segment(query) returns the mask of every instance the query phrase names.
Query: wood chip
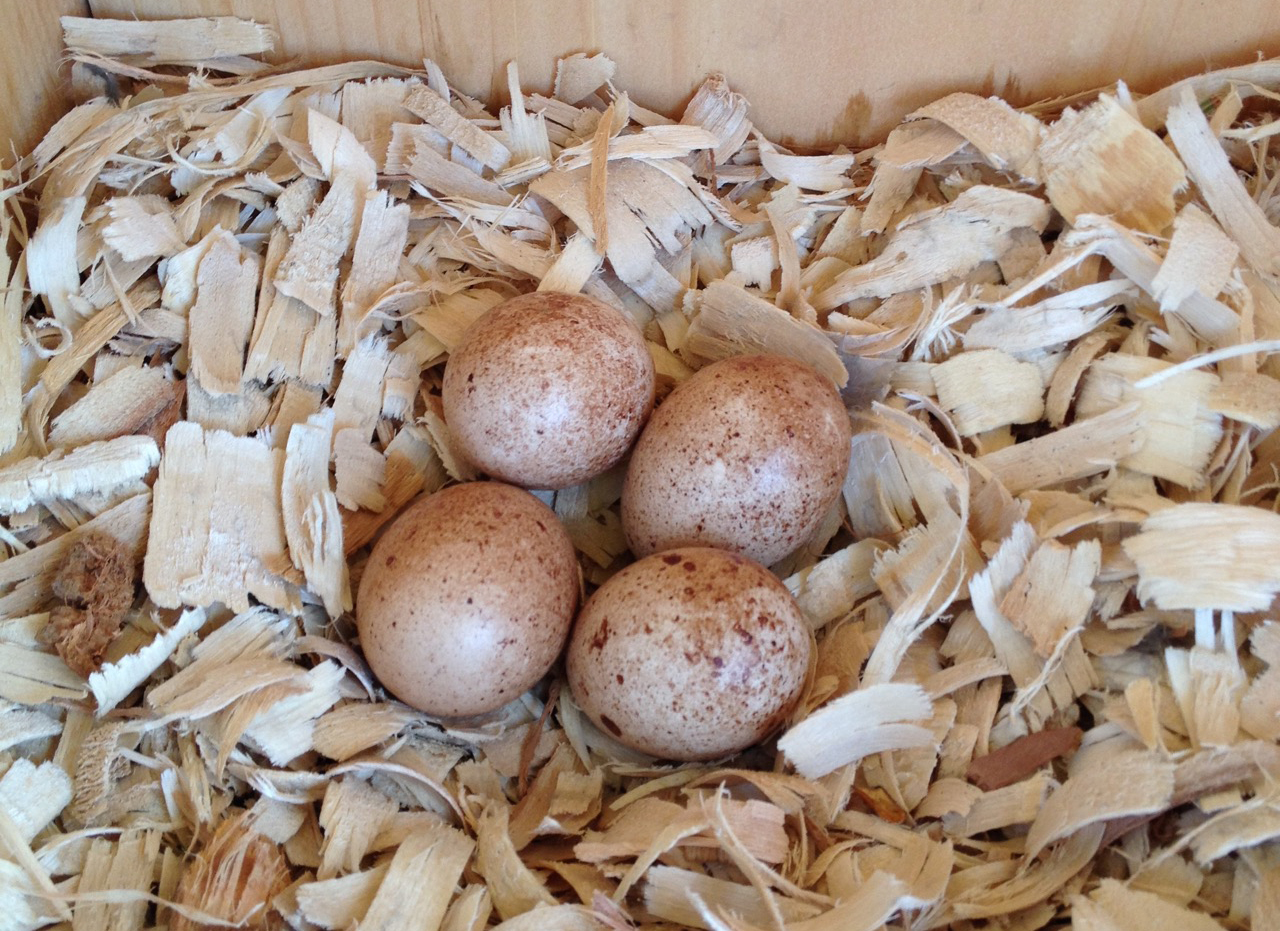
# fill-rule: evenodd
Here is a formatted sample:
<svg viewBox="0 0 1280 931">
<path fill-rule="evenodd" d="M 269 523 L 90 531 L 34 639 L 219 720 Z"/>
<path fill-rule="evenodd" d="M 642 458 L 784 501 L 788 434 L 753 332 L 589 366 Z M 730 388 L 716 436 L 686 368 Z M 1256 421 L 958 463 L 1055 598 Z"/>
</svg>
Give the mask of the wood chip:
<svg viewBox="0 0 1280 931">
<path fill-rule="evenodd" d="M 1226 284 L 1241 248 L 1193 203 L 1183 207 L 1174 221 L 1169 250 L 1152 284 L 1153 293 L 1164 312 L 1175 310 L 1194 292 L 1211 299 L 1217 297 Z"/>
<path fill-rule="evenodd" d="M 0 514 L 11 514 L 28 509 L 36 504 L 69 499 L 88 493 L 106 492 L 144 477 L 161 459 L 155 440 L 145 436 L 125 436 L 88 443 L 62 456 L 55 455 L 43 459 L 27 458 L 0 470 Z"/>
<path fill-rule="evenodd" d="M 723 74 L 711 74 L 694 95 L 687 106 L 681 119 L 681 123 L 699 125 L 714 133 L 719 141 L 713 153 L 716 163 L 723 165 L 744 145 L 752 130 L 752 125 L 747 118 L 748 104 L 745 98 L 731 90 Z"/>
<path fill-rule="evenodd" d="M 556 98 L 570 104 L 576 104 L 597 90 L 612 79 L 616 71 L 616 64 L 604 54 L 588 56 L 583 53 L 576 53 L 559 60 L 556 67 L 553 93 Z"/>
<path fill-rule="evenodd" d="M 147 435 L 159 444 L 170 426 L 178 419 L 185 388 L 184 383 L 173 379 L 160 367 L 130 367 L 121 369 L 93 385 L 85 395 L 54 418 L 50 426 L 49 441 L 55 447 L 73 448 L 98 440 L 108 440 L 127 435 Z"/>
<path fill-rule="evenodd" d="M 224 233 L 211 243 L 199 265 L 196 300 L 190 311 L 190 334 L 191 374 L 205 391 L 215 395 L 240 393 L 243 376 L 245 351 L 251 334 L 260 272 L 260 262 L 254 254 L 244 252 L 231 234 Z"/>
<path fill-rule="evenodd" d="M 507 166 L 512 158 L 512 152 L 494 136 L 481 130 L 451 107 L 448 101 L 428 86 L 418 85 L 408 92 L 403 102 L 405 107 L 419 116 L 485 166 L 497 171 Z"/>
<path fill-rule="evenodd" d="M 1027 180 L 1038 180 L 1040 176 L 1038 148 L 1043 130 L 1039 122 L 1026 113 L 1020 113 L 999 98 L 989 97 L 985 98 L 966 93 L 953 93 L 915 111 L 907 119 L 931 119 L 945 125 L 969 142 L 993 168 L 1010 171 Z"/>
<path fill-rule="evenodd" d="M 998 350 L 981 350 L 960 354 L 934 367 L 932 373 L 940 404 L 952 415 L 957 430 L 964 436 L 970 436 L 1010 424 L 1032 423 L 1039 420 L 1044 412 L 1042 379 L 1037 368 Z"/>
<path fill-rule="evenodd" d="M 1027 835 L 1027 846 L 1033 855 L 1052 842 L 1105 819 L 1164 810 L 1170 803 L 1174 785 L 1174 766 L 1157 755 L 1147 751 L 1121 750 L 1112 752 L 1099 752 L 1089 758 L 1088 764 L 1077 768 L 1070 777 L 1045 803 Z"/>
<path fill-rule="evenodd" d="M 1070 753 L 1079 746 L 1082 734 L 1078 727 L 1048 729 L 1027 735 L 992 753 L 973 760 L 967 769 L 966 778 L 985 791 L 994 790 L 1021 780 L 1052 760 Z"/>
<path fill-rule="evenodd" d="M 1108 215 L 1129 228 L 1150 233 L 1160 233 L 1174 220 L 1174 195 L 1186 185 L 1183 166 L 1154 133 L 1142 126 L 1114 97 L 1104 94 L 1083 110 L 1068 109 L 1046 132 L 1038 153 L 1044 166 L 1046 191 L 1055 208 L 1072 223 L 1082 214 Z"/>
<path fill-rule="evenodd" d="M 1077 896 L 1072 899 L 1073 923 L 1084 931 L 1107 928 L 1126 931 L 1149 927 L 1154 923 L 1196 931 L 1218 931 L 1222 926 L 1205 915 L 1177 905 L 1154 893 L 1128 888 L 1115 880 L 1107 879 L 1089 896 Z"/>
<path fill-rule="evenodd" d="M 168 608 L 185 604 L 205 606 L 219 600 L 240 611 L 249 609 L 248 594 L 273 607 L 287 608 L 296 604 L 296 593 L 267 567 L 285 555 L 284 531 L 277 490 L 280 485 L 283 455 L 255 440 L 236 437 L 221 431 L 206 432 L 196 424 L 180 423 L 169 430 L 155 488 L 156 502 L 142 580 L 154 602 Z"/>
</svg>

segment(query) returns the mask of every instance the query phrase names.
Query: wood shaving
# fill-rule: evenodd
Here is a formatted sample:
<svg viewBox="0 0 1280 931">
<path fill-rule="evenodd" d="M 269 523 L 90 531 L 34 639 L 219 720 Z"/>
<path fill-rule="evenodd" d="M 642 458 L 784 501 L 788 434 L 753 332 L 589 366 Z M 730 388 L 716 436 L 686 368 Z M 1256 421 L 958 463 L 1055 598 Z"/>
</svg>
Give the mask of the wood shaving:
<svg viewBox="0 0 1280 931">
<path fill-rule="evenodd" d="M 512 64 L 501 110 L 456 91 L 433 61 L 416 72 L 370 61 L 289 71 L 255 59 L 275 42 L 265 28 L 236 18 L 128 23 L 66 18 L 71 59 L 111 78 L 128 106 L 103 98 L 75 107 L 9 175 L 0 236 L 0 927 L 107 928 L 665 929 L 1012 928 L 1269 927 L 1280 913 L 1280 639 L 1272 610 L 1280 590 L 1280 364 L 1275 131 L 1280 70 L 1273 61 L 1191 78 L 1144 98 L 1120 85 L 1027 111 L 963 91 L 917 109 L 874 148 L 798 153 L 758 132 L 726 76 L 710 75 L 675 121 L 627 97 L 607 56 L 578 54 L 559 63 L 551 96 L 524 93 Z M 809 364 L 842 390 L 856 429 L 842 497 L 812 541 L 777 566 L 814 632 L 815 660 L 800 704 L 780 734 L 730 759 L 676 766 L 627 750 L 584 718 L 556 674 L 493 715 L 465 723 L 434 720 L 388 697 L 360 657 L 350 610 L 370 543 L 416 497 L 476 476 L 455 452 L 438 393 L 447 354 L 490 306 L 532 289 L 588 293 L 630 314 L 645 335 L 663 394 L 707 363 L 744 352 L 779 352 Z M 618 513 L 622 468 L 545 496 L 578 548 L 587 593 L 629 561 Z"/>
</svg>

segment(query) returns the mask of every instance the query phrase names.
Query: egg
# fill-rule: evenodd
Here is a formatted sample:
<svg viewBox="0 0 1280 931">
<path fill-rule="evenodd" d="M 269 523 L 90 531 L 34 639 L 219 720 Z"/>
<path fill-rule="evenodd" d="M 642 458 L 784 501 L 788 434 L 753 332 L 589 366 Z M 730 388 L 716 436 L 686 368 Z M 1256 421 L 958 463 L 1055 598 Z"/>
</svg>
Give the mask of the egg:
<svg viewBox="0 0 1280 931">
<path fill-rule="evenodd" d="M 642 556 L 678 546 L 707 545 L 730 549 L 769 566 L 791 553 L 811 536 L 839 495 L 850 459 L 851 421 L 833 384 L 807 365 L 778 355 L 736 356 L 704 367 L 678 386 L 656 410 L 634 448 L 625 479 L 620 510 L 625 534 L 633 553 Z"/>
<path fill-rule="evenodd" d="M 429 714 L 448 718 L 474 716 L 494 710 L 528 690 L 546 674 L 560 654 L 571 625 L 580 585 L 575 550 L 553 511 L 526 491 L 503 483 L 481 481 L 452 486 L 420 500 L 400 514 L 374 545 L 360 582 L 356 606 L 356 621 L 363 653 L 380 682 L 399 699 Z"/>
<path fill-rule="evenodd" d="M 516 297 L 489 309 L 467 329 L 446 364 L 442 390 L 444 416 L 460 454 L 486 475 L 528 488 L 557 489 L 580 483 L 612 467 L 624 457 L 654 407 L 655 369 L 642 334 L 626 314 L 585 295 L 541 291 Z"/>
<path fill-rule="evenodd" d="M 626 745 L 661 758 L 683 760 L 712 759 L 734 753 L 762 740 L 784 721 L 799 699 L 807 673 L 812 641 L 806 622 L 787 588 L 763 566 L 736 554 L 712 548 L 692 547 L 672 550 L 641 559 L 612 576 L 588 599 L 575 623 L 567 652 L 566 674 L 575 701 L 598 727 Z"/>
</svg>

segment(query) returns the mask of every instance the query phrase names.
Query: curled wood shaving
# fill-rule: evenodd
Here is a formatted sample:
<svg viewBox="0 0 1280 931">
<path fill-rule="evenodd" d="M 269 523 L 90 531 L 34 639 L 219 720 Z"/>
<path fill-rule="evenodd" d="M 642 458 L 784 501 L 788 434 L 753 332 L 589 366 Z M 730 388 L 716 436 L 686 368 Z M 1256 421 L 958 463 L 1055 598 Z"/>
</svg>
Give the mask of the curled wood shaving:
<svg viewBox="0 0 1280 931">
<path fill-rule="evenodd" d="M 1054 206 L 1066 219 L 1074 222 L 1080 214 L 1089 213 L 1112 216 L 1129 228 L 1145 232 L 1160 233 L 1174 217 L 1174 195 L 1185 183 L 1184 168 L 1155 134 L 1141 125 L 1113 96 L 1104 94 L 1082 111 L 1067 110 L 1048 130 L 1039 151 L 1045 168 L 1046 193 Z"/>
<path fill-rule="evenodd" d="M 222 820 L 206 847 L 197 855 L 193 864 L 184 874 L 177 892 L 177 903 L 233 924 L 259 928 L 270 928 L 274 899 L 289 882 L 288 865 L 282 850 L 267 838 L 253 830 L 245 813 Z M 173 922 L 173 928 L 194 931 L 203 924 L 186 918 L 180 912 Z"/>
</svg>

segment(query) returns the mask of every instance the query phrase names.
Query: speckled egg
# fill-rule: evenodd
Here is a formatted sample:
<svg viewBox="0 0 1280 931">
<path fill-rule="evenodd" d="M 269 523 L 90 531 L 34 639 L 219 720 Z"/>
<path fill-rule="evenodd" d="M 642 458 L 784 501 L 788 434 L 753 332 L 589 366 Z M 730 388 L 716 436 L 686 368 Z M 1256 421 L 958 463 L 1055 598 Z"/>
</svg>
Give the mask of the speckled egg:
<svg viewBox="0 0 1280 931">
<path fill-rule="evenodd" d="M 757 743 L 781 725 L 800 697 L 809 663 L 811 636 L 802 615 L 786 587 L 764 567 L 735 553 L 692 546 L 652 555 L 620 571 L 591 595 L 575 623 L 567 655 L 567 676 L 575 701 L 601 729 L 632 748 L 666 759 L 701 760 L 725 756 Z"/>
<path fill-rule="evenodd" d="M 655 411 L 635 447 L 627 471 L 620 514 L 631 550 L 641 556 L 678 546 L 705 545 L 730 549 L 769 566 L 795 550 L 815 531 L 840 492 L 851 454 L 851 421 L 833 384 L 807 365 L 781 356 L 753 355 L 730 358 L 704 367 L 679 386 Z"/>
<path fill-rule="evenodd" d="M 361 580 L 356 605 L 356 622 L 364 655 L 382 684 L 403 702 L 439 717 L 467 717 L 491 711 L 519 696 L 545 675 L 558 657 L 571 626 L 579 588 L 578 566 L 571 541 L 551 510 L 526 491 L 498 482 L 474 482 L 449 487 L 414 504 L 398 517 L 375 544 Z"/>
<path fill-rule="evenodd" d="M 652 410 L 655 390 L 654 366 L 641 333 L 627 315 L 586 295 L 542 292 L 519 296 L 493 307 L 470 326 L 451 354 L 444 375 L 442 393 L 444 415 L 460 453 L 478 469 L 492 477 L 528 488 L 553 489 L 580 483 L 614 466 L 627 452 Z"/>
</svg>

